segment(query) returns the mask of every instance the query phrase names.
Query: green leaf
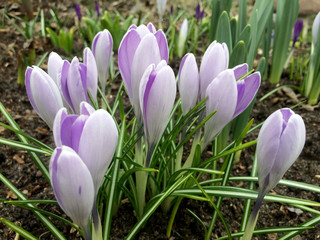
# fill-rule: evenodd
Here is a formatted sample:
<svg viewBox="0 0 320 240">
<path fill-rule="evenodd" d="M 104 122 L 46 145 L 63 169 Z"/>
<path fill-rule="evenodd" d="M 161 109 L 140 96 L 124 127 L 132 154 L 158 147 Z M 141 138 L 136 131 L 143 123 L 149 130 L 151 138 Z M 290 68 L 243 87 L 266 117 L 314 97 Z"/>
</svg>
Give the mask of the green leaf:
<svg viewBox="0 0 320 240">
<path fill-rule="evenodd" d="M 53 45 L 58 48 L 59 46 L 59 40 L 58 36 L 51 28 L 47 27 L 46 30 L 48 33 Z"/>
<path fill-rule="evenodd" d="M 28 240 L 40 240 L 37 238 L 33 235 L 19 226 L 10 221 L 3 218 L 0 219 L 5 225 L 6 225 L 21 236 Z"/>
<path fill-rule="evenodd" d="M 247 51 L 246 46 L 244 41 L 239 41 L 233 49 L 230 57 L 229 64 L 229 68 L 232 68 L 240 64 L 245 62 L 246 60 L 246 55 Z"/>
<path fill-rule="evenodd" d="M 225 11 L 220 15 L 217 27 L 216 36 L 216 38 L 217 42 L 224 43 L 228 46 L 229 52 L 230 53 L 231 53 L 232 47 L 232 42 L 231 29 L 230 24 L 229 17 L 226 11 Z"/>
</svg>

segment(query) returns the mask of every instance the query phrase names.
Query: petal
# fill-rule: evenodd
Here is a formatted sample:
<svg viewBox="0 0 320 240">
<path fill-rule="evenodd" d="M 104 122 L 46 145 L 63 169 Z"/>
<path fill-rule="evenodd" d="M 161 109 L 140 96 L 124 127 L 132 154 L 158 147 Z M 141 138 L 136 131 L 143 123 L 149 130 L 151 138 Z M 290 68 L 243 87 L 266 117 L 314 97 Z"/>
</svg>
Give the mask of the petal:
<svg viewBox="0 0 320 240">
<path fill-rule="evenodd" d="M 224 70 L 228 68 L 228 49 L 219 43 L 213 42 L 208 48 L 205 53 L 202 60 L 200 67 L 200 100 L 204 98 L 206 93 L 206 90 L 208 86 L 217 75 Z"/>
<path fill-rule="evenodd" d="M 98 73 L 96 61 L 94 56 L 90 49 L 88 47 L 84 49 L 84 58 L 83 60 L 86 67 L 86 84 L 87 88 L 91 95 L 93 100 L 95 101 L 97 97 Z"/>
<path fill-rule="evenodd" d="M 236 80 L 240 79 L 243 76 L 248 73 L 248 64 L 246 63 L 242 64 L 241 64 L 234 67 L 233 69 L 235 77 Z"/>
<path fill-rule="evenodd" d="M 75 110 L 72 104 L 71 98 L 68 89 L 68 83 L 67 85 L 68 78 L 68 74 L 70 66 L 70 63 L 66 60 L 64 60 L 61 71 L 61 75 L 60 76 L 58 79 L 58 86 L 62 94 L 64 99 L 74 113 L 75 111 Z"/>
<path fill-rule="evenodd" d="M 92 114 L 95 110 L 91 105 L 86 102 L 81 102 L 80 105 L 80 114 L 82 115 L 86 115 L 88 116 Z"/>
<path fill-rule="evenodd" d="M 146 35 L 150 33 L 150 28 L 149 28 L 146 26 L 142 24 L 143 25 L 138 26 L 136 29 L 136 30 L 139 35 L 141 39 L 145 37 Z"/>
<path fill-rule="evenodd" d="M 132 61 L 133 61 L 136 50 L 141 40 L 140 36 L 139 35 L 135 29 L 131 30 L 129 30 L 124 37 L 121 42 L 118 53 L 118 59 L 119 69 L 121 73 L 122 78 L 125 84 L 129 97 L 132 98 L 133 92 L 132 94 L 131 77 Z"/>
<path fill-rule="evenodd" d="M 172 109 L 176 95 L 176 88 L 175 77 L 172 69 L 167 65 L 160 69 L 156 69 L 152 71 L 150 75 L 143 94 L 141 94 L 141 99 L 143 96 L 143 113 L 144 127 L 147 140 L 149 146 L 156 144 L 160 139 L 167 125 Z M 143 91 L 143 82 L 141 86 L 141 91 Z"/>
<path fill-rule="evenodd" d="M 87 166 L 90 171 L 93 178 L 95 189 L 96 194 L 102 182 L 104 176 L 112 159 L 117 145 L 118 139 L 118 133 L 117 128 L 114 121 L 111 116 L 107 111 L 100 109 L 91 114 L 87 120 L 82 132 L 81 138 L 79 144 L 79 155 L 84 162 Z"/>
<path fill-rule="evenodd" d="M 236 107 L 237 97 L 237 91 L 236 82 L 233 71 L 229 69 L 220 73 L 212 82 L 208 87 L 206 93 L 207 100 L 206 103 L 206 114 L 207 116 L 213 112 L 218 111 L 205 123 L 204 138 L 205 146 L 207 146 L 222 130 L 231 120 Z"/>
<path fill-rule="evenodd" d="M 132 99 L 131 101 L 135 111 L 135 115 L 139 116 L 140 112 L 139 93 L 140 82 L 144 72 L 150 64 L 157 64 L 161 61 L 159 48 L 155 37 L 151 32 L 142 39 L 137 49 L 132 62 L 131 82 L 132 86 Z"/>
<path fill-rule="evenodd" d="M 282 130 L 282 115 L 280 109 L 269 116 L 263 125 L 259 133 L 257 143 L 257 153 L 259 185 L 260 188 L 264 188 L 268 185 L 270 180 L 269 175 L 271 171 L 275 161 L 277 153 L 279 149 L 280 141 L 280 137 Z"/>
<path fill-rule="evenodd" d="M 30 79 L 27 85 L 28 85 L 29 92 L 32 96 L 32 100 L 35 105 L 39 115 L 48 125 L 52 129 L 55 116 L 58 111 L 63 107 L 63 103 L 60 92 L 57 86 L 50 76 L 45 72 L 41 69 L 37 67 L 34 67 L 33 71 L 28 70 L 27 75 L 31 72 Z"/>
<path fill-rule="evenodd" d="M 61 71 L 62 65 L 63 65 L 63 61 L 61 57 L 56 53 L 55 52 L 51 52 L 48 59 L 48 72 L 49 76 L 53 79 L 56 84 L 58 85 L 58 77 Z"/>
<path fill-rule="evenodd" d="M 152 23 L 150 21 L 147 25 L 147 27 L 151 33 L 156 33 L 156 29 Z"/>
<path fill-rule="evenodd" d="M 197 65 L 196 60 L 193 54 L 189 53 L 190 54 L 186 54 L 182 60 L 179 71 L 179 75 L 178 82 L 179 90 L 181 101 L 181 105 L 183 114 L 185 115 L 195 106 L 198 99 L 199 89 L 199 74 Z"/>
<path fill-rule="evenodd" d="M 92 209 L 94 200 L 94 189 L 91 175 L 87 167 L 76 153 L 71 149 L 67 147 L 62 147 L 55 150 L 50 160 L 50 174 L 52 185 L 57 201 L 66 214 L 78 225 L 83 228 L 89 224 Z"/>
<path fill-rule="evenodd" d="M 58 147 L 62 147 L 61 134 L 61 126 L 63 122 L 67 116 L 67 112 L 66 108 L 61 108 L 57 113 L 54 120 L 53 129 L 53 133 L 55 144 Z"/>
<path fill-rule="evenodd" d="M 157 40 L 160 52 L 161 59 L 166 61 L 167 63 L 169 58 L 169 53 L 167 41 L 166 37 L 163 31 L 162 30 L 158 30 L 155 34 L 155 36 Z"/>
<path fill-rule="evenodd" d="M 55 137 L 58 140 L 55 140 L 56 142 L 66 146 L 71 147 L 73 146 L 72 139 L 73 141 L 72 130 L 72 126 L 79 116 L 77 115 L 67 115 L 60 124 L 60 129 L 58 127 L 57 130 L 58 131 L 60 130 L 60 133 L 57 133 Z M 59 138 L 60 136 L 60 139 L 57 138 Z"/>
<path fill-rule="evenodd" d="M 238 97 L 237 101 L 237 105 L 233 118 L 234 118 L 244 111 L 252 101 L 254 98 L 260 86 L 261 78 L 260 74 L 261 73 L 257 72 L 250 75 L 243 80 L 241 80 L 237 81 Z"/>
<path fill-rule="evenodd" d="M 32 95 L 30 84 L 31 74 L 33 70 L 34 69 L 28 66 L 25 73 L 25 84 L 28 97 L 31 104 L 34 109 L 37 113 L 39 115 L 40 115 L 39 110 L 37 108 Z"/>
</svg>

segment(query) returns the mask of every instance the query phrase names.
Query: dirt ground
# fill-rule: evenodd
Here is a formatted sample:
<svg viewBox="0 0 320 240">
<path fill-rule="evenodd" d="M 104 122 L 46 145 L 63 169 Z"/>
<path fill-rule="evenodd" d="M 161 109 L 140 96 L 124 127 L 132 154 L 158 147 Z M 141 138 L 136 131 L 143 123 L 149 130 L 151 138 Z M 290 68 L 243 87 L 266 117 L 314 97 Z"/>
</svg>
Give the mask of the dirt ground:
<svg viewBox="0 0 320 240">
<path fill-rule="evenodd" d="M 46 51 L 56 51 L 49 40 L 36 37 L 34 41 L 28 42 L 10 24 L 5 24 L 4 28 L 0 28 L 0 100 L 20 126 L 23 131 L 53 147 L 53 141 L 51 133 L 47 126 L 37 115 L 30 104 L 24 87 L 17 84 L 17 57 L 22 49 L 27 50 L 31 46 L 35 47 L 37 56 L 41 56 Z M 6 146 L 0 144 L 0 172 L 30 199 L 54 199 L 52 189 L 38 170 L 25 151 Z M 300 157 L 284 176 L 284 178 L 312 184 L 320 186 L 320 130 L 319 105 L 313 108 L 303 105 L 298 107 L 294 111 L 302 116 L 305 122 L 307 130 L 307 138 L 305 147 Z M 205 224 L 209 224 L 212 217 L 213 209 L 206 203 L 198 201 L 184 199 L 177 215 L 173 228 L 172 239 L 203 239 L 204 233 L 202 227 L 197 221 L 186 209 L 192 210 L 203 220 Z M 264 80 L 259 91 L 252 114 L 255 125 L 265 120 L 271 113 L 280 108 L 293 106 L 303 99 L 298 93 L 291 90 L 281 90 L 261 102 L 257 100 L 275 87 Z M 312 214 L 298 211 L 280 203 L 264 203 L 257 224 L 257 228 L 277 226 L 293 226 L 298 225 L 311 218 Z M 51 234 L 30 211 L 6 204 L 0 203 L 0 216 L 17 224 L 41 239 L 55 239 Z M 130 203 L 124 201 L 112 223 L 111 239 L 123 239 L 137 222 Z M 169 217 L 158 209 L 138 235 L 136 239 L 167 239 L 165 234 Z M 225 198 L 223 203 L 222 212 L 232 232 L 239 230 L 241 221 L 244 204 L 243 200 Z M 233 176 L 248 176 L 251 171 L 255 147 L 251 147 L 243 151 L 239 162 L 234 165 Z M 317 201 L 320 202 L 319 194 L 281 186 L 277 186 L 272 193 Z M 53 221 L 68 239 L 80 239 L 79 235 L 73 230 L 57 221 Z M 320 225 L 315 228 L 307 231 L 294 239 L 320 239 Z M 112 1 L 108 7 L 126 11 L 134 6 L 133 1 Z M 15 14 L 21 14 L 20 6 L 16 3 L 0 1 L 0 10 L 7 6 L 7 10 Z M 0 222 L 0 239 L 15 239 L 16 234 Z M 18 198 L 0 182 L 0 199 L 16 199 Z M 212 235 L 212 240 L 226 234 L 223 225 L 218 221 Z M 73 5 L 59 3 L 58 6 L 61 10 L 61 14 L 72 14 L 74 18 Z M 12 139 L 16 139 L 12 133 L 0 126 L 0 137 Z M 42 207 L 64 217 L 65 216 L 58 206 L 46 205 Z M 141 1 L 143 7 L 155 13 L 155 6 L 153 2 Z M 280 84 L 299 84 L 297 81 L 293 82 L 288 79 L 288 73 L 284 73 Z M 275 239 L 282 234 L 271 234 L 264 236 L 260 236 L 255 239 Z M 178 71 L 179 61 L 175 60 L 171 64 L 176 74 Z M 76 41 L 76 51 L 81 52 L 83 47 L 80 41 Z M 256 138 L 258 130 L 247 137 L 245 142 Z M 121 80 L 119 77 L 112 86 L 114 92 L 119 85 Z M 40 5 L 45 8 L 52 7 L 48 2 L 40 1 Z M 0 121 L 4 121 L 4 117 L 0 115 Z"/>
</svg>

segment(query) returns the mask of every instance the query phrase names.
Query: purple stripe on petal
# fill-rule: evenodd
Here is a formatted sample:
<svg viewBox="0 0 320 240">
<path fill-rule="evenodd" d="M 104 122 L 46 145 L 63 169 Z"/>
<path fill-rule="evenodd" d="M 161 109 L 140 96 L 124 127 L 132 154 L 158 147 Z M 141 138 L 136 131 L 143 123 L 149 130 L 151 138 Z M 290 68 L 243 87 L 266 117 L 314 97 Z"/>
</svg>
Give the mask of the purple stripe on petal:
<svg viewBox="0 0 320 240">
<path fill-rule="evenodd" d="M 81 196 L 81 192 L 82 190 L 81 186 L 79 186 L 78 193 L 79 196 Z"/>
<path fill-rule="evenodd" d="M 293 111 L 287 108 L 284 108 L 280 110 L 281 114 L 282 114 L 283 122 L 281 136 L 286 127 L 290 117 L 294 114 Z"/>
<path fill-rule="evenodd" d="M 67 112 L 66 108 L 61 108 L 57 113 L 54 120 L 53 129 L 53 133 L 55 144 L 58 147 L 62 147 L 61 136 L 61 126 L 63 122 L 68 115 L 67 116 Z"/>
<path fill-rule="evenodd" d="M 165 36 L 165 35 L 162 30 L 158 30 L 155 34 L 156 40 L 157 40 L 160 52 L 161 59 L 166 61 L 167 62 L 168 62 L 169 54 L 167 40 Z"/>
<path fill-rule="evenodd" d="M 73 122 L 71 130 L 71 142 L 72 146 L 71 147 L 74 151 L 78 153 L 79 151 L 79 144 L 82 132 L 86 122 L 88 118 L 88 116 L 84 115 L 79 115 L 81 116 L 77 117 L 75 121 Z"/>
<path fill-rule="evenodd" d="M 50 172 L 51 184 L 53 186 L 57 185 L 58 171 L 58 160 L 61 154 L 62 150 L 63 149 L 59 147 L 57 148 L 56 148 L 51 157 L 50 162 L 50 166 L 52 167 L 49 167 Z M 59 204 L 64 211 L 64 208 L 61 200 L 60 193 L 60 192 L 55 190 L 55 187 L 54 189 L 54 193 L 56 198 L 59 203 Z"/>
<path fill-rule="evenodd" d="M 89 103 L 85 102 L 81 102 L 80 105 L 80 113 L 81 115 L 85 115 L 90 116 L 94 111 L 95 113 L 95 110 Z"/>
<path fill-rule="evenodd" d="M 64 60 L 64 62 L 62 66 L 61 75 L 59 79 L 58 80 L 58 86 L 60 90 L 61 91 L 64 98 L 70 107 L 73 111 L 74 112 L 75 112 L 68 89 L 67 81 L 68 77 L 68 75 L 70 64 L 67 60 Z"/>
<path fill-rule="evenodd" d="M 72 147 L 72 126 L 74 122 L 75 122 L 78 117 L 78 115 L 68 115 L 64 120 L 61 125 L 60 131 L 61 141 L 62 145 L 69 146 L 67 147 Z"/>
<path fill-rule="evenodd" d="M 155 33 L 156 32 L 156 28 L 154 26 L 150 21 L 147 26 L 147 27 L 151 33 Z"/>
<path fill-rule="evenodd" d="M 98 32 L 100 33 L 97 33 L 93 40 L 92 45 L 92 51 L 95 56 L 96 54 L 96 46 L 99 39 L 102 33 L 103 32 Z"/>
<path fill-rule="evenodd" d="M 181 72 L 183 68 L 185 62 L 188 57 L 189 57 L 190 53 L 187 53 L 182 59 L 180 65 L 178 76 L 179 76 L 178 81 L 178 86 L 180 84 L 180 80 Z"/>
<path fill-rule="evenodd" d="M 248 73 L 248 66 L 245 62 L 244 64 L 238 65 L 235 67 L 233 69 L 235 77 L 236 81 L 237 80 L 243 76 Z"/>
</svg>

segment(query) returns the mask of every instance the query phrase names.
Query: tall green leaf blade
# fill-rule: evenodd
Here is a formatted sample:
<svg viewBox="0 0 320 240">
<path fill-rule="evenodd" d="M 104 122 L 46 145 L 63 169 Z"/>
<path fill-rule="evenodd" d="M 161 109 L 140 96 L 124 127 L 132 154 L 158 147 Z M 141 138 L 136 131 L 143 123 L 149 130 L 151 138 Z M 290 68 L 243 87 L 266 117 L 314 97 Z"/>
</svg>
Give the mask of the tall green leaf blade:
<svg viewBox="0 0 320 240">
<path fill-rule="evenodd" d="M 220 15 L 217 27 L 216 36 L 216 40 L 221 43 L 225 42 L 228 47 L 229 51 L 230 54 L 232 50 L 232 42 L 231 29 L 230 24 L 229 17 L 226 11 L 225 11 Z"/>
</svg>

